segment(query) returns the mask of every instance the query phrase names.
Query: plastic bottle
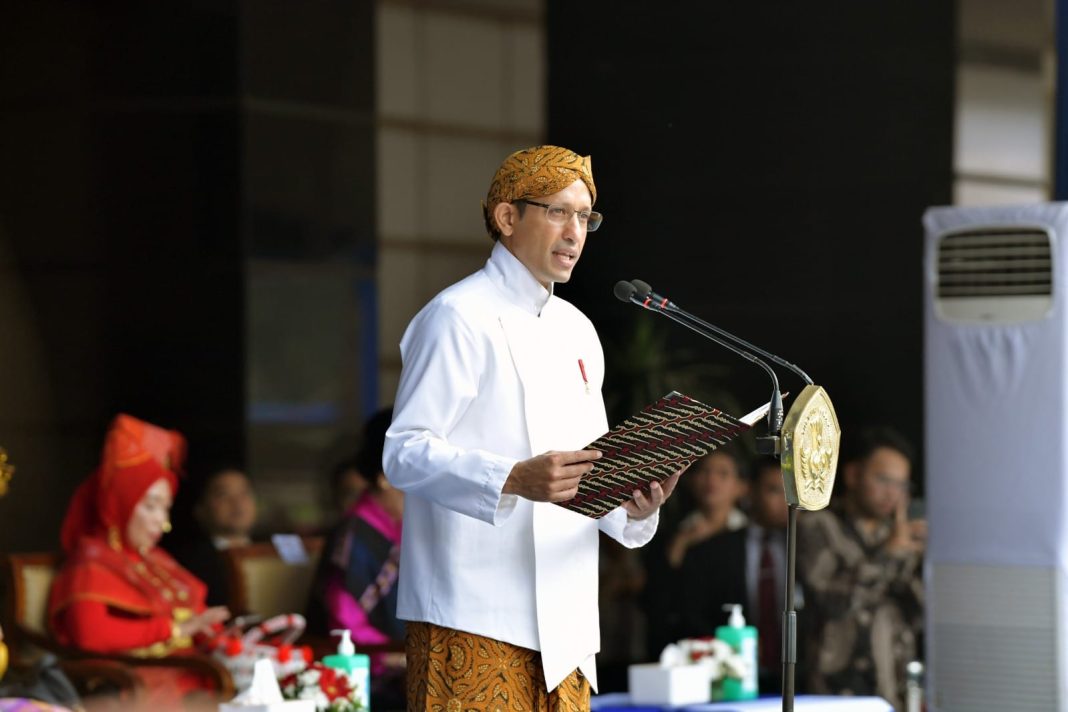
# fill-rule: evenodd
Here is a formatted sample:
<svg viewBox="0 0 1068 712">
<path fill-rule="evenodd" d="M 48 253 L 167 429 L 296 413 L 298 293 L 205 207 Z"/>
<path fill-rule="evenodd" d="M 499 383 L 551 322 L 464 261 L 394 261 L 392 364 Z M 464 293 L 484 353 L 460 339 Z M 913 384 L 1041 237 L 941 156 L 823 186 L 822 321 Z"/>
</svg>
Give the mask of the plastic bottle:
<svg viewBox="0 0 1068 712">
<path fill-rule="evenodd" d="M 730 645 L 734 651 L 744 659 L 746 666 L 745 674 L 741 680 L 729 677 L 724 678 L 721 687 L 721 699 L 729 701 L 754 699 L 758 696 L 757 673 L 757 631 L 755 627 L 746 625 L 741 604 L 728 604 L 723 607 L 731 613 L 728 624 L 717 627 L 715 634 L 716 638 Z"/>
<path fill-rule="evenodd" d="M 321 662 L 324 666 L 344 672 L 352 684 L 356 692 L 356 696 L 363 705 L 362 710 L 370 711 L 370 665 L 369 656 L 362 654 L 357 654 L 351 638 L 351 632 L 345 629 L 331 631 L 331 635 L 342 635 L 336 654 L 325 656 Z"/>
<path fill-rule="evenodd" d="M 924 705 L 924 690 L 923 686 L 924 670 L 924 666 L 922 662 L 915 660 L 908 662 L 906 668 L 907 677 L 906 680 L 906 712 L 922 712 Z"/>
</svg>

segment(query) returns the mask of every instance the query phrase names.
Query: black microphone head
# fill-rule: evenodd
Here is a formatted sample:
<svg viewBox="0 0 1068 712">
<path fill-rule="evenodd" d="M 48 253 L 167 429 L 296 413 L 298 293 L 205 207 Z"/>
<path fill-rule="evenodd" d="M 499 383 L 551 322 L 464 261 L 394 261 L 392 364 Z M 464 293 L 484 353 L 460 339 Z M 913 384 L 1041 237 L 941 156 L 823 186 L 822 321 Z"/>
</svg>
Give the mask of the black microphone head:
<svg viewBox="0 0 1068 712">
<path fill-rule="evenodd" d="M 634 289 L 638 297 L 647 297 L 652 291 L 652 287 L 644 281 L 635 279 L 630 282 Z"/>
<path fill-rule="evenodd" d="M 614 287 L 614 295 L 620 300 L 624 302 L 630 302 L 636 291 L 634 285 L 629 282 L 621 280 Z"/>
</svg>

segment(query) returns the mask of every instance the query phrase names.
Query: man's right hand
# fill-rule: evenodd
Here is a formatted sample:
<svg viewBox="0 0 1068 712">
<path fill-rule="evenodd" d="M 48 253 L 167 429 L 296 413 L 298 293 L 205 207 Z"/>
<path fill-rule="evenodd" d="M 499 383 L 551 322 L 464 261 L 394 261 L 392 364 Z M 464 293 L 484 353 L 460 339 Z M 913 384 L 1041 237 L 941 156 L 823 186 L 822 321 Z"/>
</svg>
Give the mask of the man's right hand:
<svg viewBox="0 0 1068 712">
<path fill-rule="evenodd" d="M 551 451 L 517 463 L 512 469 L 503 487 L 503 493 L 517 495 L 532 501 L 549 502 L 561 502 L 569 500 L 576 496 L 581 476 L 591 471 L 594 467 L 593 462 L 601 457 L 602 452 L 595 450 L 581 450 L 566 452 Z"/>
<path fill-rule="evenodd" d="M 909 520 L 907 515 L 908 499 L 903 497 L 895 511 L 892 533 L 885 545 L 888 552 L 900 554 L 913 552 L 923 554 L 925 549 L 927 534 L 926 520 Z"/>
</svg>

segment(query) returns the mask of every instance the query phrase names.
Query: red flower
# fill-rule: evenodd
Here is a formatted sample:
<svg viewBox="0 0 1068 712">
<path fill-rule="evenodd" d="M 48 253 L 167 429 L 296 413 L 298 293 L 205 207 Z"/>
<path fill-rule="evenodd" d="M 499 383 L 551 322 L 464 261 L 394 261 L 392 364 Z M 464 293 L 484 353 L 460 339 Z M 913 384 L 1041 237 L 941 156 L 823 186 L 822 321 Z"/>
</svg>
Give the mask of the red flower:
<svg viewBox="0 0 1068 712">
<path fill-rule="evenodd" d="M 351 695 L 353 691 L 346 676 L 331 668 L 326 668 L 321 674 L 319 684 L 320 689 L 326 696 L 329 701 L 333 702 L 339 699 L 346 699 Z"/>
</svg>

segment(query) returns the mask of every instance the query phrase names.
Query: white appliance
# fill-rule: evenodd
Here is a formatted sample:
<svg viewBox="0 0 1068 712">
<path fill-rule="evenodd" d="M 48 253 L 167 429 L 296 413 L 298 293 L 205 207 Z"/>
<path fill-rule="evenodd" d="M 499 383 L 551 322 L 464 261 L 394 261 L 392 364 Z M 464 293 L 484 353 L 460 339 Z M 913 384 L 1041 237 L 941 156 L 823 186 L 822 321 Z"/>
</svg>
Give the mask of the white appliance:
<svg viewBox="0 0 1068 712">
<path fill-rule="evenodd" d="M 926 648 L 928 709 L 939 712 L 1068 712 L 1068 655 L 1066 651 L 1068 608 L 1068 316 L 1066 309 L 1067 264 L 1060 254 L 1068 245 L 1068 202 L 1019 206 L 929 209 L 925 215 L 925 392 L 926 508 L 930 531 L 925 571 L 927 599 Z"/>
</svg>

